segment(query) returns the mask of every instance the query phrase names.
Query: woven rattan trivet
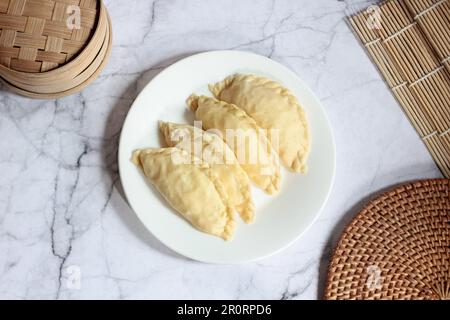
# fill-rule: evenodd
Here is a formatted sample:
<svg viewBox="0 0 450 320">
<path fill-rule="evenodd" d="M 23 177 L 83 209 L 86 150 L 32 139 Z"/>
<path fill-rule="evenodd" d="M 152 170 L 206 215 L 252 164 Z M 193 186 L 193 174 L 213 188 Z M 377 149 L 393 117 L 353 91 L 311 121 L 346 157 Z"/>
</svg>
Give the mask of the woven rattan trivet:
<svg viewBox="0 0 450 320">
<path fill-rule="evenodd" d="M 450 178 L 450 0 L 389 0 L 382 3 L 379 7 L 373 6 L 367 10 L 351 17 L 350 21 L 356 33 L 374 62 L 378 67 L 395 96 L 429 150 L 445 177 Z"/>
<path fill-rule="evenodd" d="M 335 250 L 329 269 L 325 295 L 325 299 L 450 299 L 450 180 L 440 179 L 438 180 L 425 180 L 399 187 L 370 202 L 367 207 L 359 213 L 345 230 Z"/>
</svg>

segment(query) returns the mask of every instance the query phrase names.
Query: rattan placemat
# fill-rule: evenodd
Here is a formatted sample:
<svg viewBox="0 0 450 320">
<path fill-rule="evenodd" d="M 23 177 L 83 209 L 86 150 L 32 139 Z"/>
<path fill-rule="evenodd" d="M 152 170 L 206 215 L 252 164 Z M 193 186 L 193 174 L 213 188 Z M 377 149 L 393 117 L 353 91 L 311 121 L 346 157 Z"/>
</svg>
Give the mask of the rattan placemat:
<svg viewBox="0 0 450 320">
<path fill-rule="evenodd" d="M 450 180 L 439 179 L 437 180 L 426 180 L 404 185 L 386 193 L 368 204 L 354 219 L 345 230 L 335 250 L 329 268 L 325 294 L 325 299 L 450 299 Z"/>
<path fill-rule="evenodd" d="M 450 0 L 390 0 L 384 2 L 378 7 L 374 7 L 350 17 L 350 21 L 357 35 L 360 39 L 374 62 L 378 67 L 392 91 L 429 150 L 445 177 L 450 178 Z"/>
</svg>

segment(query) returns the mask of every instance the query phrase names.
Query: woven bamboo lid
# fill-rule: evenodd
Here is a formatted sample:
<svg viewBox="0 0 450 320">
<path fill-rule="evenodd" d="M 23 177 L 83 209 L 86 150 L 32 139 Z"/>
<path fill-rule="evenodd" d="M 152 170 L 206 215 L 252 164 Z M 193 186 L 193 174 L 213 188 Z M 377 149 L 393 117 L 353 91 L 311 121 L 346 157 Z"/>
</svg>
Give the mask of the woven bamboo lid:
<svg viewBox="0 0 450 320">
<path fill-rule="evenodd" d="M 0 0 L 0 80 L 9 88 L 15 92 L 29 97 L 47 99 L 65 96 L 80 91 L 97 77 L 107 62 L 112 46 L 112 30 L 109 16 L 106 9 L 101 0 Z"/>
<path fill-rule="evenodd" d="M 325 293 L 325 299 L 450 299 L 450 180 L 442 179 L 438 180 L 425 180 L 399 187 L 374 200 L 354 218 L 343 234 L 336 248 L 330 265 Z"/>
<path fill-rule="evenodd" d="M 55 79 L 61 78 L 60 74 L 51 77 L 56 80 L 52 84 L 40 85 L 29 85 L 14 81 L 8 81 L 0 77 L 1 82 L 5 85 L 12 91 L 27 97 L 39 99 L 54 99 L 59 98 L 76 93 L 82 90 L 96 79 L 107 63 L 112 47 L 112 31 L 109 24 L 103 44 L 99 53 L 86 69 L 74 77 L 69 77 L 63 78 L 59 82 Z M 61 67 L 59 68 L 52 71 L 60 71 Z"/>
<path fill-rule="evenodd" d="M 80 53 L 90 40 L 96 26 L 99 12 L 98 8 L 99 4 L 97 0 L 0 0 L 0 63 L 9 69 L 26 72 L 45 72 L 56 68 L 69 62 L 72 58 Z M 77 14 L 77 9 L 79 13 L 80 27 L 68 27 L 68 23 L 76 22 L 71 16 Z"/>
</svg>

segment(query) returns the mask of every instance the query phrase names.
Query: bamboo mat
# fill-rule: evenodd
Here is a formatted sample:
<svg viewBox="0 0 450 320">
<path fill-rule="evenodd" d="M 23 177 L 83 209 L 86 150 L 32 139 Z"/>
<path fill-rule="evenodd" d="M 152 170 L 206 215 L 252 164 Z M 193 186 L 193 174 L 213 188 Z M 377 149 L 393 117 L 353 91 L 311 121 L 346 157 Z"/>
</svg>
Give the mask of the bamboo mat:
<svg viewBox="0 0 450 320">
<path fill-rule="evenodd" d="M 382 2 L 379 6 L 349 17 L 351 24 L 370 56 L 381 72 L 392 92 L 399 102 L 438 165 L 445 177 L 450 178 L 450 0 L 391 0 Z"/>
</svg>

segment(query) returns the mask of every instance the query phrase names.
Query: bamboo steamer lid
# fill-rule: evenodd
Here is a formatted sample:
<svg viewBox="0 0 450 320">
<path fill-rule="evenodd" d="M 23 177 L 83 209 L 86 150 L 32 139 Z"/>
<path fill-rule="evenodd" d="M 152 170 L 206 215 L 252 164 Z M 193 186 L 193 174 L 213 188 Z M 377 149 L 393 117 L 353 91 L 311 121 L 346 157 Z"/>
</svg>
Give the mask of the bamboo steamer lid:
<svg viewBox="0 0 450 320">
<path fill-rule="evenodd" d="M 81 90 L 96 78 L 106 64 L 111 50 L 112 34 L 110 19 L 103 3 L 99 0 L 0 0 L 0 77 L 3 83 L 14 92 L 33 98 L 56 98 L 72 94 Z M 74 25 L 71 29 L 69 23 L 77 23 L 76 16 L 78 12 L 80 25 Z"/>
</svg>

